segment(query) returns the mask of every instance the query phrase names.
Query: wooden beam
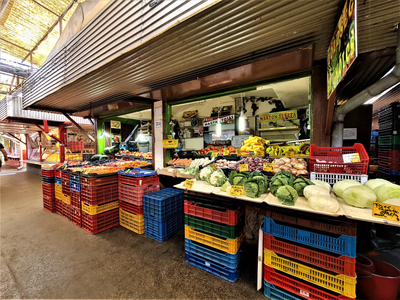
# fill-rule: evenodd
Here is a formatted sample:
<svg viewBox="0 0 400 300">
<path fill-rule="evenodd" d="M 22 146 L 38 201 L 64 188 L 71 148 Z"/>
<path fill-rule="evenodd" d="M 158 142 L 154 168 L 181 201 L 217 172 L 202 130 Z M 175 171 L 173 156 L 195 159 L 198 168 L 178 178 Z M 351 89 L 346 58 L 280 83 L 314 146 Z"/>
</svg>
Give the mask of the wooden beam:
<svg viewBox="0 0 400 300">
<path fill-rule="evenodd" d="M 25 51 L 29 52 L 30 50 L 24 48 L 20 46 L 5 39 L 0 37 L 0 41 L 1 40 L 12 45 L 17 47 Z"/>
<path fill-rule="evenodd" d="M 48 8 L 35 0 L 30 0 L 32 1 L 46 10 L 55 15 L 58 17 L 60 17 L 60 15 L 59 15 Z"/>
<path fill-rule="evenodd" d="M 335 89 L 331 95 L 328 100 L 327 114 L 326 117 L 325 134 L 327 135 L 331 135 L 333 119 L 335 105 L 336 95 L 336 90 L 338 89 Z"/>
</svg>

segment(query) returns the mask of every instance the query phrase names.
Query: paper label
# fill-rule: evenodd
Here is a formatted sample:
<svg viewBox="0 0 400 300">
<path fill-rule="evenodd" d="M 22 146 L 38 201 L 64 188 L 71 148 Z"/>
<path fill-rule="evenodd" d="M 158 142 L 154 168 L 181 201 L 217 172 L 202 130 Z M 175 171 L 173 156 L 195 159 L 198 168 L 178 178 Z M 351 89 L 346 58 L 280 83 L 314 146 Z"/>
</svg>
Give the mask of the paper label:
<svg viewBox="0 0 400 300">
<path fill-rule="evenodd" d="M 342 155 L 343 159 L 343 162 L 346 163 L 355 163 L 360 162 L 360 158 L 359 153 L 353 153 L 349 154 L 344 154 Z"/>
<path fill-rule="evenodd" d="M 210 164 L 210 167 L 214 170 L 216 170 L 216 164 Z"/>
<path fill-rule="evenodd" d="M 223 153 L 223 155 L 230 155 L 230 151 L 228 150 L 224 150 Z"/>
<path fill-rule="evenodd" d="M 303 290 L 300 290 L 300 294 L 304 296 L 309 297 L 309 293 Z"/>
<path fill-rule="evenodd" d="M 239 166 L 239 170 L 240 172 L 244 172 L 250 170 L 248 168 L 248 164 L 240 164 Z"/>
<path fill-rule="evenodd" d="M 264 163 L 263 166 L 263 171 L 269 172 L 273 172 L 274 168 L 274 164 L 272 163 Z"/>
<path fill-rule="evenodd" d="M 381 218 L 392 221 L 399 222 L 400 222 L 400 207 L 388 204 L 386 204 L 378 202 L 374 202 L 373 205 L 372 212 L 372 216 L 375 217 Z"/>
<path fill-rule="evenodd" d="M 192 189 L 193 185 L 194 185 L 194 181 L 192 180 L 186 179 L 184 183 L 184 187 L 189 188 L 187 189 Z"/>
<path fill-rule="evenodd" d="M 205 261 L 205 266 L 210 267 L 212 265 L 210 263 L 206 262 Z"/>
<path fill-rule="evenodd" d="M 237 156 L 241 156 L 241 150 L 240 149 L 236 149 L 236 152 Z"/>
<path fill-rule="evenodd" d="M 265 155 L 264 151 L 258 151 L 258 150 L 254 152 L 254 156 L 260 157 L 264 157 Z"/>
<path fill-rule="evenodd" d="M 294 156 L 294 151 L 289 151 L 285 153 L 285 156 L 289 158 L 293 158 Z"/>
<path fill-rule="evenodd" d="M 211 155 L 212 158 L 214 158 L 218 156 L 218 153 L 216 152 L 212 152 Z"/>
<path fill-rule="evenodd" d="M 244 191 L 244 187 L 242 186 L 237 186 L 233 185 L 231 186 L 230 195 L 235 196 L 243 196 Z"/>
<path fill-rule="evenodd" d="M 167 139 L 170 140 L 172 140 L 172 135 L 167 135 Z"/>
</svg>

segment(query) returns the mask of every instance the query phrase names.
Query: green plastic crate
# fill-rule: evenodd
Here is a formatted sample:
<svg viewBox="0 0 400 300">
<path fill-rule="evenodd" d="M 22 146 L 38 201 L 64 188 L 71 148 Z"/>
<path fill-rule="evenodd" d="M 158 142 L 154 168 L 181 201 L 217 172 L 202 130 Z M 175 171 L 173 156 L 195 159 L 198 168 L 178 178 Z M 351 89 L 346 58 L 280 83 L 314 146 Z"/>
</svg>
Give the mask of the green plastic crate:
<svg viewBox="0 0 400 300">
<path fill-rule="evenodd" d="M 385 137 L 379 137 L 378 144 L 379 146 L 383 145 L 382 146 L 396 145 L 400 145 L 400 136 L 396 135 L 391 135 L 393 136 Z"/>
<path fill-rule="evenodd" d="M 199 231 L 217 236 L 222 238 L 235 239 L 240 236 L 244 226 L 245 222 L 243 217 L 239 220 L 238 224 L 234 226 L 219 223 L 205 220 L 188 215 L 185 215 L 185 225 L 195 229 Z"/>
</svg>

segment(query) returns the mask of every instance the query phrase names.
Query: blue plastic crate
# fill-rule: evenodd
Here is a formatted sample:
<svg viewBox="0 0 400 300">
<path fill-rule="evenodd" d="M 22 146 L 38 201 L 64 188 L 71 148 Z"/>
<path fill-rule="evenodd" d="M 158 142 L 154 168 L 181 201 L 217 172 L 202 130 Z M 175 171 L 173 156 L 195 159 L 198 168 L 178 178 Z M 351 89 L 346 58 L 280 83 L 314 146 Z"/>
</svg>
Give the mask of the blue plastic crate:
<svg viewBox="0 0 400 300">
<path fill-rule="evenodd" d="M 264 216 L 264 233 L 295 242 L 302 244 L 334 253 L 351 257 L 356 257 L 356 237 L 352 237 L 344 235 L 338 237 L 334 237 L 300 229 L 286 225 L 276 224 L 273 219 L 268 218 Z"/>
<path fill-rule="evenodd" d="M 70 189 L 77 192 L 81 192 L 81 184 L 77 183 L 75 183 L 71 181 L 70 184 Z"/>
<path fill-rule="evenodd" d="M 143 208 L 144 216 L 158 221 L 159 222 L 166 220 L 171 216 L 179 212 L 183 214 L 184 208 L 184 191 L 172 188 L 167 188 L 162 190 L 148 194 L 143 196 Z"/>
<path fill-rule="evenodd" d="M 305 300 L 303 299 L 298 297 L 280 288 L 275 287 L 274 285 L 264 280 L 264 294 L 268 299 L 275 300 Z"/>
<path fill-rule="evenodd" d="M 149 236 L 149 237 L 161 242 L 165 241 L 170 237 L 179 231 L 183 229 L 184 225 L 184 216 L 183 212 L 174 215 L 162 222 L 158 222 L 158 221 L 151 218 L 145 217 L 145 235 Z"/>
<path fill-rule="evenodd" d="M 43 183 L 54 184 L 55 182 L 55 177 L 50 177 L 42 176 L 42 181 Z"/>
<path fill-rule="evenodd" d="M 230 282 L 235 282 L 237 280 L 243 264 L 243 258 L 239 263 L 238 268 L 229 268 L 204 259 L 185 251 L 185 258 L 186 262 L 194 266 L 204 270 Z"/>
<path fill-rule="evenodd" d="M 378 172 L 380 172 L 386 175 L 391 176 L 400 176 L 400 171 L 398 170 L 391 170 L 380 168 L 378 168 Z"/>
<path fill-rule="evenodd" d="M 118 173 L 119 175 L 135 177 L 141 177 L 157 175 L 157 171 L 147 170 L 143 170 L 140 168 L 133 168 L 135 169 L 123 170 L 119 170 Z M 131 172 L 132 171 L 134 172 Z"/>
<path fill-rule="evenodd" d="M 213 249 L 204 245 L 201 245 L 189 239 L 185 238 L 185 251 L 202 258 L 220 265 L 222 265 L 233 269 L 238 267 L 240 261 L 243 256 L 244 251 L 245 247 L 245 243 L 243 243 L 239 250 L 236 254 L 232 254 L 220 251 L 216 249 Z"/>
<path fill-rule="evenodd" d="M 81 175 L 79 174 L 70 173 L 70 181 L 75 183 L 80 184 L 80 181 Z"/>
<path fill-rule="evenodd" d="M 63 185 L 62 184 L 62 179 L 61 178 L 55 177 L 55 184 Z"/>
</svg>

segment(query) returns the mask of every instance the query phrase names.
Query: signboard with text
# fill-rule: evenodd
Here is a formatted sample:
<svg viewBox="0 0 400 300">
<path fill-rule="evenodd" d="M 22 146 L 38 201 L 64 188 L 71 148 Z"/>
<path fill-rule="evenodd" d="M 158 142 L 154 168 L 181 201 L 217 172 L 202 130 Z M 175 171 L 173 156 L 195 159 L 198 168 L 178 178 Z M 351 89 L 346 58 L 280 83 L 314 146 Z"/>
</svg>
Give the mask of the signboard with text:
<svg viewBox="0 0 400 300">
<path fill-rule="evenodd" d="M 290 110 L 288 111 L 284 111 L 272 113 L 261 115 L 259 117 L 261 123 L 266 122 L 278 121 L 285 120 L 289 120 L 296 119 L 298 118 L 297 111 L 298 110 Z"/>
<path fill-rule="evenodd" d="M 347 0 L 344 5 L 340 18 L 336 27 L 327 52 L 327 94 L 329 98 L 343 78 L 358 55 L 357 42 L 357 0 Z"/>
<path fill-rule="evenodd" d="M 205 118 L 203 121 L 203 126 L 206 127 L 212 126 L 217 124 L 219 119 L 220 124 L 224 125 L 229 124 L 234 124 L 235 116 L 236 115 L 228 115 L 230 116 L 225 116 L 215 117 Z"/>
</svg>

